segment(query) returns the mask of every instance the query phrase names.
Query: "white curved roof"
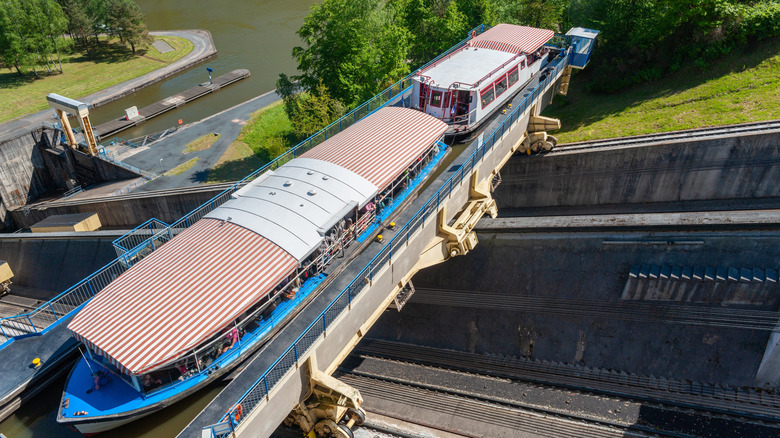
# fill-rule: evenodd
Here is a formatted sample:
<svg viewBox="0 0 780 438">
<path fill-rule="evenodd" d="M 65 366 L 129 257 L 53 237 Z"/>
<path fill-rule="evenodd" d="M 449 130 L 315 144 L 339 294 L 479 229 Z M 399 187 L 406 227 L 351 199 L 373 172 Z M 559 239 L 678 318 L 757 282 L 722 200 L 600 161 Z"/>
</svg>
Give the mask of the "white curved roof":
<svg viewBox="0 0 780 438">
<path fill-rule="evenodd" d="M 296 158 L 274 171 L 267 172 L 234 194 L 232 199 L 210 213 L 205 217 L 227 221 L 251 230 L 276 244 L 300 261 L 304 259 L 319 246 L 324 234 L 353 208 L 363 206 L 377 194 L 378 188 L 356 173 L 334 164 L 320 160 L 305 158 Z"/>
</svg>

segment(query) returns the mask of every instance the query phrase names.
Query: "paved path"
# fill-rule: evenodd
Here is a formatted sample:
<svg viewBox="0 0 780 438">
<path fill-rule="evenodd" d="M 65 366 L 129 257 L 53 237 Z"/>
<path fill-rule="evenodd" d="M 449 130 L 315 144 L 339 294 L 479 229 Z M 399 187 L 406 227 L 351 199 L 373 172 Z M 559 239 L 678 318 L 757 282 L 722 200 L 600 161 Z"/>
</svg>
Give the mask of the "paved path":
<svg viewBox="0 0 780 438">
<path fill-rule="evenodd" d="M 136 91 L 180 72 L 204 60 L 213 56 L 217 53 L 211 34 L 204 30 L 178 30 L 176 31 L 160 31 L 150 32 L 151 35 L 168 36 L 175 36 L 189 39 L 193 44 L 193 50 L 182 58 L 166 66 L 141 76 L 107 88 L 100 91 L 83 97 L 75 96 L 67 96 L 86 103 L 93 108 L 118 99 Z M 0 124 L 0 137 L 13 137 L 32 127 L 36 127 L 42 122 L 54 122 L 52 110 L 47 109 Z M 40 96 L 42 100 L 46 96 Z"/>
<path fill-rule="evenodd" d="M 161 140 L 143 148 L 131 156 L 119 157 L 123 162 L 147 171 L 157 173 L 167 171 L 196 157 L 198 161 L 191 169 L 178 175 L 162 176 L 140 187 L 137 191 L 147 191 L 186 187 L 204 184 L 209 170 L 215 165 L 231 143 L 236 139 L 253 112 L 280 100 L 280 96 L 275 91 L 271 91 L 195 123 Z M 182 152 L 190 142 L 207 134 L 215 132 L 220 134 L 220 139 L 207 149 L 186 154 Z M 235 175 L 237 180 L 246 175 Z"/>
</svg>

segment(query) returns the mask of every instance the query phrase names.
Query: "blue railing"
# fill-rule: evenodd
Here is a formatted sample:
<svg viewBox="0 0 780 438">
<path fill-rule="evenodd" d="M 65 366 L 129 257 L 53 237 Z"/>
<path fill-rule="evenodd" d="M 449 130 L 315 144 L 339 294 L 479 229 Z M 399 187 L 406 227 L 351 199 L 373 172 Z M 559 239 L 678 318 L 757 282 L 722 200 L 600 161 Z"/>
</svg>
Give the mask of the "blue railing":
<svg viewBox="0 0 780 438">
<path fill-rule="evenodd" d="M 79 309 L 90 299 L 120 275 L 128 269 L 129 265 L 123 255 L 61 293 L 51 300 L 43 304 L 31 312 L 4 318 L 0 318 L 0 349 L 9 344 L 13 339 L 42 334 Z"/>
<path fill-rule="evenodd" d="M 152 218 L 130 231 L 121 236 L 113 241 L 113 245 L 118 256 L 123 256 L 133 249 L 148 242 L 152 242 L 156 239 L 159 239 L 158 234 L 164 233 L 168 234 L 169 228 L 168 224 L 155 218 Z"/>
<path fill-rule="evenodd" d="M 352 280 L 349 284 L 315 319 L 289 347 L 250 388 L 224 416 L 218 424 L 204 428 L 213 432 L 217 427 L 221 430 L 234 429 L 267 395 L 274 386 L 287 372 L 295 367 L 299 360 L 325 331 L 329 323 L 336 319 L 364 289 L 373 278 L 374 274 L 386 266 L 394 254 L 409 241 L 411 235 L 421 228 L 425 221 L 440 210 L 441 205 L 459 183 L 470 176 L 474 168 L 485 155 L 522 115 L 550 84 L 556 80 L 568 63 L 569 59 L 568 54 L 550 63 L 556 63 L 553 72 L 515 107 L 503 121 L 466 160 L 464 163 L 412 217 L 362 270 Z M 241 404 L 243 415 L 236 420 L 235 410 Z"/>
<path fill-rule="evenodd" d="M 414 72 L 407 76 L 305 140 L 255 171 L 170 225 L 172 236 L 198 221 L 219 206 L 230 199 L 232 194 L 267 171 L 276 169 L 291 160 L 301 155 L 327 139 L 337 134 L 368 115 L 392 101 L 396 97 L 402 94 L 410 87 Z M 142 225 L 123 236 L 113 242 L 115 247 L 129 251 L 141 245 L 149 246 L 148 242 L 130 236 L 136 233 L 146 233 Z M 469 36 L 423 66 L 423 68 L 438 61 L 452 52 L 462 47 L 470 38 Z M 482 25 L 473 30 L 482 33 L 490 27 Z M 126 239 L 133 239 L 127 243 Z"/>
</svg>

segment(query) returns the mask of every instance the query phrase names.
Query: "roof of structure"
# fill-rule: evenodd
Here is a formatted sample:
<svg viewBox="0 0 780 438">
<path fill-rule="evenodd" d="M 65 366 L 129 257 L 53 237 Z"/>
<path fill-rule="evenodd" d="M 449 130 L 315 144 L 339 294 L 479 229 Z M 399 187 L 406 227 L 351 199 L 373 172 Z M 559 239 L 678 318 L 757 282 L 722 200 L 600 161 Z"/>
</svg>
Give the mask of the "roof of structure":
<svg viewBox="0 0 780 438">
<path fill-rule="evenodd" d="M 280 282 L 297 264 L 296 259 L 273 243 L 252 231 L 225 221 L 202 219 L 126 271 L 93 298 L 74 318 L 68 326 L 75 336 L 127 372 L 140 374 L 166 364 L 184 355 L 215 334 L 228 323 L 238 317 Z"/>
<path fill-rule="evenodd" d="M 476 47 L 503 51 L 516 54 L 521 53 L 531 53 L 537 50 L 554 36 L 554 32 L 550 30 L 509 24 L 499 24 L 475 37 L 467 43 L 469 47 Z"/>
<path fill-rule="evenodd" d="M 338 165 L 358 174 L 380 189 L 386 186 L 407 169 L 417 157 L 442 136 L 448 125 L 440 120 L 416 110 L 397 107 L 384 107 L 305 153 L 301 157 L 326 161 Z"/>
</svg>

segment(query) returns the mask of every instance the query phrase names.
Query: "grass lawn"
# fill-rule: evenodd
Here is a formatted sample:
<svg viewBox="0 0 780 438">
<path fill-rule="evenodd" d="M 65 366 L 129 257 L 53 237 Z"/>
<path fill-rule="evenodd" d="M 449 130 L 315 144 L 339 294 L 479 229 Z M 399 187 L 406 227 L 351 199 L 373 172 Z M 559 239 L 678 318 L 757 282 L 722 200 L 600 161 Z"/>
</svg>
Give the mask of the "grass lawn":
<svg viewBox="0 0 780 438">
<path fill-rule="evenodd" d="M 236 140 L 231 144 L 215 166 L 209 172 L 206 182 L 213 183 L 236 181 L 240 179 L 269 162 L 299 142 L 293 131 L 291 124 L 280 101 L 254 112 Z"/>
<path fill-rule="evenodd" d="M 163 175 L 179 175 L 189 170 L 196 164 L 200 157 L 196 157 L 191 159 L 184 163 L 164 173 Z"/>
<path fill-rule="evenodd" d="M 780 118 L 780 38 L 775 38 L 734 53 L 714 62 L 707 71 L 702 72 L 692 65 L 656 82 L 642 85 L 622 93 L 611 95 L 592 94 L 586 91 L 587 70 L 573 76 L 568 96 L 555 96 L 553 104 L 546 108 L 542 115 L 559 118 L 562 124 L 562 130 L 551 132 L 562 142 L 567 142 L 616 137 Z"/>
<path fill-rule="evenodd" d="M 185 154 L 193 152 L 200 151 L 210 148 L 220 137 L 220 134 L 215 133 L 211 133 L 203 136 L 193 141 L 187 145 L 183 151 Z"/>
<path fill-rule="evenodd" d="M 78 99 L 124 81 L 135 78 L 164 66 L 184 56 L 193 49 L 192 43 L 184 38 L 164 36 L 155 38 L 165 40 L 175 49 L 171 52 L 160 54 L 151 44 L 141 56 L 135 56 L 126 48 L 117 44 L 109 44 L 96 50 L 91 56 L 78 52 L 62 56 L 63 73 L 50 76 L 39 71 L 40 79 L 36 79 L 31 72 L 22 77 L 14 70 L 0 68 L 0 123 L 31 113 L 49 108 L 45 96 L 49 93 L 57 93 L 71 98 Z"/>
<path fill-rule="evenodd" d="M 293 131 L 292 125 L 285 112 L 281 101 L 259 110 L 252 114 L 250 120 L 243 129 L 237 140 L 242 142 L 251 148 L 254 152 L 270 161 L 274 158 L 299 142 Z"/>
</svg>

